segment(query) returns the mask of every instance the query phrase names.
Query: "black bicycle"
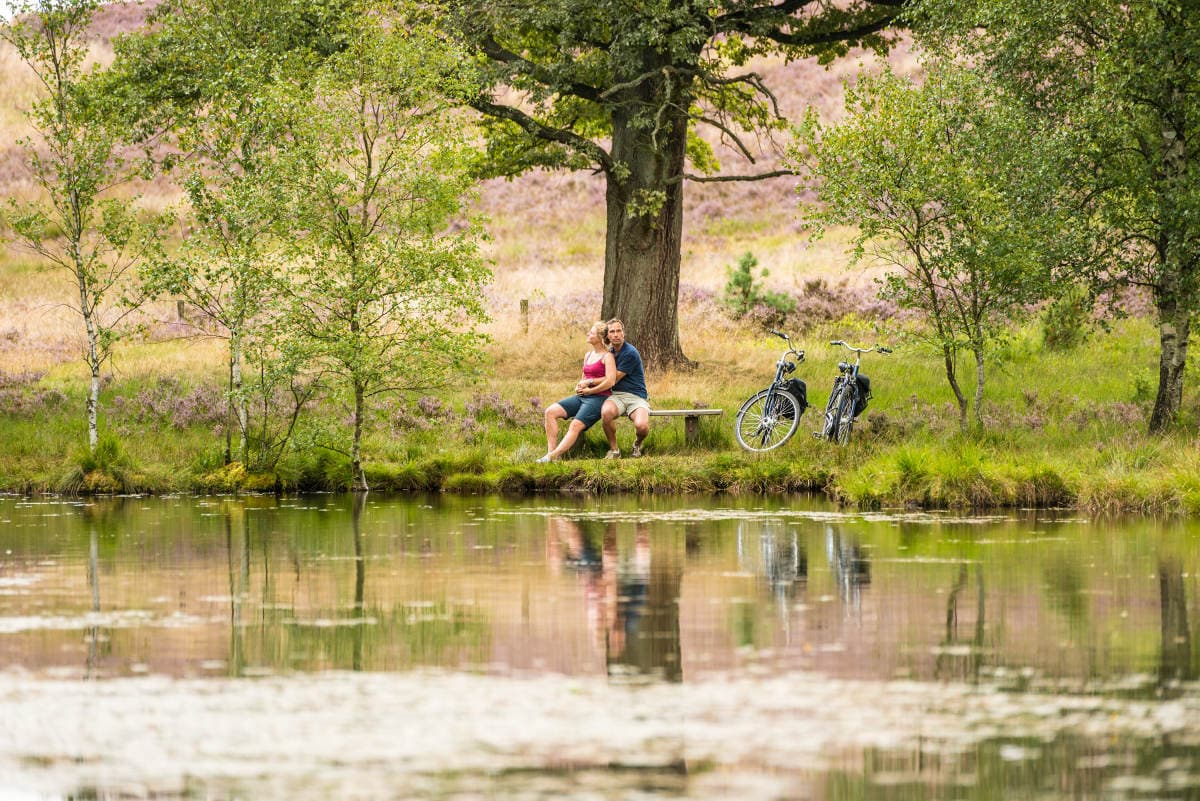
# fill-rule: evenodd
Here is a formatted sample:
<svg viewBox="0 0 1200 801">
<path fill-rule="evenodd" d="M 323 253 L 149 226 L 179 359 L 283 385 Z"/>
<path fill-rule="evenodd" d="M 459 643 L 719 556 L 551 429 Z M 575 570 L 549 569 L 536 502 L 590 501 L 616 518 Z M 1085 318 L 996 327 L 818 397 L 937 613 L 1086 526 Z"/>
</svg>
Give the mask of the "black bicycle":
<svg viewBox="0 0 1200 801">
<path fill-rule="evenodd" d="M 795 378 L 787 379 L 805 359 L 804 351 L 796 349 L 788 335 L 771 329 L 771 334 L 784 340 L 788 347 L 778 361 L 774 381 L 766 388 L 756 393 L 743 403 L 737 414 L 735 425 L 735 435 L 740 446 L 748 451 L 763 452 L 779 447 L 790 439 L 798 428 L 800 417 L 808 406 L 804 381 Z"/>
<path fill-rule="evenodd" d="M 826 406 L 823 429 L 819 432 L 814 432 L 814 436 L 844 445 L 848 444 L 855 420 L 866 408 L 871 397 L 870 378 L 859 373 L 861 354 L 875 352 L 890 355 L 891 349 L 878 345 L 868 348 L 858 348 L 839 340 L 829 343 L 834 346 L 842 346 L 856 354 L 853 363 L 843 361 L 838 364 L 838 373 Z"/>
</svg>

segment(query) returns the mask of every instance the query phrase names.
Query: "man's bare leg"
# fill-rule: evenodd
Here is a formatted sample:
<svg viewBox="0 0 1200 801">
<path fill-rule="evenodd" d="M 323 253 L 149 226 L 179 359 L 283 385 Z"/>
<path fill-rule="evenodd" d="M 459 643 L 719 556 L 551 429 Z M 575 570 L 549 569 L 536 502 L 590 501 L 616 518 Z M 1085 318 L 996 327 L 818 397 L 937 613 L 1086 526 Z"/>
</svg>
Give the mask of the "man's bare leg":
<svg viewBox="0 0 1200 801">
<path fill-rule="evenodd" d="M 649 431 L 649 413 L 647 409 L 643 408 L 638 408 L 631 413 L 630 417 L 634 425 L 636 437 L 632 453 L 635 456 L 640 456 L 642 443 L 648 435 Z"/>
</svg>

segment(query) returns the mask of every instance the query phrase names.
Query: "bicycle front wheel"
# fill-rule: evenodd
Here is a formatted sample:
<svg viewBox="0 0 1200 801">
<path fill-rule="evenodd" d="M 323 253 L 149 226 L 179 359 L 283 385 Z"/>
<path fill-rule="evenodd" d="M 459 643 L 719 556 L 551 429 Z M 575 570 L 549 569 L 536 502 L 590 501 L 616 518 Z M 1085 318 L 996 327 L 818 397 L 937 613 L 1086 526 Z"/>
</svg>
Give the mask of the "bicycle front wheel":
<svg viewBox="0 0 1200 801">
<path fill-rule="evenodd" d="M 797 401 L 790 393 L 770 388 L 756 393 L 741 406 L 736 417 L 735 430 L 736 439 L 743 449 L 754 452 L 764 452 L 779 447 L 791 438 L 798 426 L 800 414 Z"/>
<path fill-rule="evenodd" d="M 843 392 L 837 412 L 836 420 L 837 424 L 836 437 L 839 445 L 847 445 L 850 441 L 854 420 L 854 411 L 857 400 L 857 392 L 848 384 Z"/>
</svg>

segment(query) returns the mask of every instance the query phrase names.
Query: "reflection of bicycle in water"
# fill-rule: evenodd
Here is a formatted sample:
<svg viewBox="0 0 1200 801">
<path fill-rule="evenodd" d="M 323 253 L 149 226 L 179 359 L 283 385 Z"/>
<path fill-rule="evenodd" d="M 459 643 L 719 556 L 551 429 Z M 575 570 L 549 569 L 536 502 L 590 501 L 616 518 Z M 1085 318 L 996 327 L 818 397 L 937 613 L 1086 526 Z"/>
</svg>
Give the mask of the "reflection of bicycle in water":
<svg viewBox="0 0 1200 801">
<path fill-rule="evenodd" d="M 870 564 L 857 540 L 843 538 L 841 534 L 832 526 L 826 526 L 826 551 L 827 559 L 837 587 L 839 598 L 847 605 L 856 610 L 861 610 L 862 589 L 871 584 Z"/>
<path fill-rule="evenodd" d="M 761 580 L 775 607 L 786 641 L 791 642 L 791 621 L 792 605 L 798 592 L 806 586 L 808 573 L 807 552 L 803 542 L 795 530 L 785 530 L 779 523 L 745 521 L 738 524 L 737 543 L 738 563 L 741 570 L 753 574 Z"/>
<path fill-rule="evenodd" d="M 738 561 L 740 569 L 763 577 L 774 599 L 781 604 L 794 599 L 798 587 L 802 589 L 807 580 L 808 569 L 806 548 L 795 530 L 780 530 L 767 523 L 760 526 L 747 522 L 738 524 L 737 545 Z"/>
</svg>

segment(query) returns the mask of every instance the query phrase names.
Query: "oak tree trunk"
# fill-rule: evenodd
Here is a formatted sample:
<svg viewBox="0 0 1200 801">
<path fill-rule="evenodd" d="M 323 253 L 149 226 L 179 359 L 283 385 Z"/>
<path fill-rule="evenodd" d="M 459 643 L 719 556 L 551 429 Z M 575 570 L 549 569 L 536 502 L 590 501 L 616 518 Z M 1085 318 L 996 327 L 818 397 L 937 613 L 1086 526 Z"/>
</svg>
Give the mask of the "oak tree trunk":
<svg viewBox="0 0 1200 801">
<path fill-rule="evenodd" d="M 683 210 L 682 174 L 684 169 L 687 123 L 685 101 L 660 114 L 654 130 L 648 130 L 621 106 L 613 112 L 612 159 L 622 168 L 607 176 L 607 223 L 602 318 L 621 318 L 629 341 L 640 351 L 647 366 L 656 369 L 691 365 L 679 343 L 678 308 Z M 656 91 L 671 93 L 670 88 L 659 87 Z"/>
</svg>

